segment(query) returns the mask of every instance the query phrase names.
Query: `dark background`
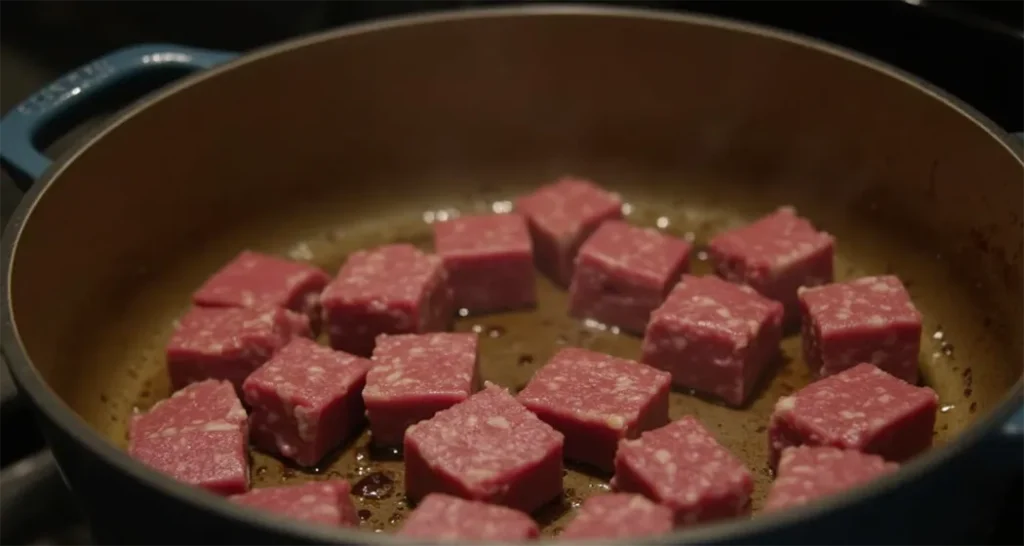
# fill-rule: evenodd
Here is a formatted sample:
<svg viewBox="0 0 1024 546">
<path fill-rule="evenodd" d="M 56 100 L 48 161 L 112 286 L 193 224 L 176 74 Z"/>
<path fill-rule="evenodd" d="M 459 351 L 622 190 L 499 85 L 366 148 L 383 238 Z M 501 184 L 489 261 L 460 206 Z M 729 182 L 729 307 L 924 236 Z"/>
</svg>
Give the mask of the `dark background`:
<svg viewBox="0 0 1024 546">
<path fill-rule="evenodd" d="M 57 76 L 115 48 L 145 42 L 171 42 L 217 49 L 243 51 L 310 32 L 374 18 L 443 9 L 517 3 L 508 1 L 258 1 L 177 1 L 173 2 L 77 1 L 36 2 L 4 0 L 0 6 L 0 110 L 4 113 Z M 816 37 L 860 51 L 914 73 L 966 101 L 1008 131 L 1024 131 L 1024 2 L 1020 1 L 827 1 L 739 1 L 589 2 L 707 13 L 766 24 Z M 86 541 L 88 535 L 76 521 L 57 476 L 38 476 L 24 482 L 36 493 L 32 499 L 6 500 L 18 490 L 7 478 L 19 472 L 32 472 L 34 460 L 22 459 L 43 447 L 25 407 L 11 397 L 11 382 L 5 374 L 0 381 L 3 391 L 0 489 L 5 497 L 0 543 L 66 544 Z M 978 539 L 980 543 L 1022 544 L 1021 502 L 1019 493 L 1006 501 L 1005 525 Z M 5 172 L 0 185 L 0 227 L 4 224 L 21 196 Z M 72 145 L 82 130 L 103 120 L 102 113 L 49 148 L 56 150 Z M 20 459 L 28 470 L 14 469 Z M 8 510 L 13 504 L 22 509 L 15 513 Z"/>
</svg>

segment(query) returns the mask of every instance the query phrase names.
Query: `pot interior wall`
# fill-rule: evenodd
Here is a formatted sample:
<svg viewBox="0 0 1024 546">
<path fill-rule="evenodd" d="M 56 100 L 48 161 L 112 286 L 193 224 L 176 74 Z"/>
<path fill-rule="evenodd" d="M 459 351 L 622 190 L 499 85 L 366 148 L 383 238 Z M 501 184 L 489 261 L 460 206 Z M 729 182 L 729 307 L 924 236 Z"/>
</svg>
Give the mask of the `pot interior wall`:
<svg viewBox="0 0 1024 546">
<path fill-rule="evenodd" d="M 936 441 L 943 444 L 993 407 L 1022 374 L 1022 169 L 1020 160 L 988 131 L 937 98 L 857 62 L 766 36 L 689 20 L 560 14 L 456 18 L 308 41 L 193 84 L 138 112 L 88 147 L 47 190 L 26 223 L 12 272 L 11 300 L 20 335 L 37 367 L 59 395 L 95 429 L 123 446 L 128 417 L 168 394 L 161 349 L 195 286 L 243 247 L 292 255 L 335 271 L 351 250 L 401 239 L 430 248 L 430 220 L 440 212 L 482 210 L 566 172 L 586 176 L 620 192 L 633 206 L 631 220 L 704 242 L 714 233 L 789 203 L 838 238 L 838 278 L 890 272 L 902 277 L 926 319 L 920 366 L 942 401 Z M 459 320 L 458 330 L 481 330 L 484 377 L 517 389 L 561 345 L 581 345 L 636 359 L 640 340 L 583 325 L 565 317 L 565 294 L 540 280 L 541 304 L 536 311 Z M 808 382 L 796 336 L 784 342 L 784 356 L 747 409 L 731 410 L 680 392 L 673 395 L 672 417 L 694 412 L 757 472 L 757 505 L 768 487 L 764 428 L 774 400 Z M 364 450 L 365 435 L 319 474 L 360 478 L 372 471 L 389 472 L 400 489 L 383 500 L 364 499 L 368 527 L 387 528 L 402 517 L 400 463 Z M 603 488 L 601 480 L 573 468 L 566 501 L 540 517 L 552 532 L 577 500 Z M 255 479 L 262 484 L 312 478 L 257 454 Z M 695 270 L 709 270 L 698 257 Z"/>
</svg>

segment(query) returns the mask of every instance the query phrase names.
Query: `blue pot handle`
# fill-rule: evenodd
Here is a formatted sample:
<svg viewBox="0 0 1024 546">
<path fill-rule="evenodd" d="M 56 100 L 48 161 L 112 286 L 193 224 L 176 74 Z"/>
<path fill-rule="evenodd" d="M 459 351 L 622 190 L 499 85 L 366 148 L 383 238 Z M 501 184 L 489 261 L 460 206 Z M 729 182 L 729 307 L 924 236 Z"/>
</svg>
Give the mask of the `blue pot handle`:
<svg viewBox="0 0 1024 546">
<path fill-rule="evenodd" d="M 0 122 L 0 159 L 23 189 L 42 176 L 52 162 L 37 149 L 35 140 L 40 130 L 52 123 L 82 113 L 81 108 L 90 100 L 135 78 L 160 72 L 167 73 L 181 72 L 188 73 L 209 68 L 236 58 L 238 54 L 167 44 L 143 44 L 118 50 L 86 64 L 64 75 L 31 96 L 8 113 Z"/>
<path fill-rule="evenodd" d="M 98 58 L 54 81 L 19 104 L 0 120 L 0 166 L 7 167 L 19 187 L 25 190 L 46 171 L 51 162 L 37 148 L 36 141 L 39 131 L 53 123 L 87 114 L 89 101 L 138 77 L 158 75 L 176 76 L 211 68 L 239 55 L 234 53 L 163 44 L 146 44 L 124 48 Z M 44 451 L 7 468 L 19 470 L 0 472 L 0 514 L 11 515 L 11 522 L 26 517 L 24 506 L 38 504 L 43 497 L 30 492 L 46 492 L 45 503 L 64 498 L 56 494 L 66 490 L 53 459 Z M 7 374 L 6 364 L 0 354 L 0 426 L 0 430 L 11 421 L 28 417 L 18 411 L 17 390 Z M 0 516 L 0 545 L 10 542 L 3 531 L 5 519 Z M 69 513 L 67 509 L 55 513 Z"/>
</svg>

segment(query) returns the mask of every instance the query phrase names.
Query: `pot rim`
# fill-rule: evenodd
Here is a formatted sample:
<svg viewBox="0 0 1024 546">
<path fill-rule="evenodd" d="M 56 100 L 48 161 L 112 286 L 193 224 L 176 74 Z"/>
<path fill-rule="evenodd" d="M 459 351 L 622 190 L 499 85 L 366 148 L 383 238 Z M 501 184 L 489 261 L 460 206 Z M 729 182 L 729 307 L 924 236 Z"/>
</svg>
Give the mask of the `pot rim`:
<svg viewBox="0 0 1024 546">
<path fill-rule="evenodd" d="M 193 75 L 153 93 L 129 107 L 60 158 L 26 193 L 7 225 L 0 246 L 1 304 L 0 329 L 4 343 L 0 348 L 21 390 L 47 418 L 80 444 L 135 481 L 173 498 L 176 502 L 251 526 L 258 530 L 323 543 L 355 541 L 366 544 L 390 544 L 407 543 L 394 535 L 354 529 L 312 525 L 226 502 L 222 497 L 177 481 L 137 462 L 91 427 L 54 392 L 33 365 L 18 334 L 10 299 L 11 270 L 22 231 L 37 202 L 76 158 L 117 126 L 168 96 L 244 64 L 320 42 L 401 27 L 442 22 L 491 18 L 581 16 L 656 20 L 717 28 L 732 32 L 753 34 L 802 46 L 876 70 L 942 102 L 982 128 L 1024 166 L 1024 155 L 1007 132 L 975 109 L 924 80 L 861 53 L 792 32 L 716 16 L 669 12 L 643 8 L 561 5 L 548 5 L 466 9 L 391 17 L 323 31 L 259 48 L 237 59 Z M 653 544 L 706 543 L 736 540 L 776 531 L 873 499 L 917 480 L 967 451 L 994 432 L 1020 406 L 1024 397 L 1024 378 L 1008 391 L 997 407 L 947 445 L 934 448 L 911 461 L 887 480 L 878 480 L 797 508 L 740 520 L 727 520 L 646 539 Z M 608 539 L 597 543 L 624 543 Z"/>
</svg>

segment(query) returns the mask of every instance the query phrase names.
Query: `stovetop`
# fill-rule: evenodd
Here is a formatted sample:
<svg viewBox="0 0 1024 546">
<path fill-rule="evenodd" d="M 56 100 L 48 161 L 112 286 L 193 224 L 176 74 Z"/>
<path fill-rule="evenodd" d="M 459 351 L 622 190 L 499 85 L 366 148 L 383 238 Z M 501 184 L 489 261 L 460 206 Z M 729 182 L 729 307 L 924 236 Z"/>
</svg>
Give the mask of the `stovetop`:
<svg viewBox="0 0 1024 546">
<path fill-rule="evenodd" d="M 0 111 L 5 112 L 35 90 L 66 71 L 115 48 L 141 42 L 168 42 L 241 51 L 320 29 L 383 16 L 477 5 L 512 4 L 516 1 L 426 1 L 346 2 L 315 1 L 297 2 L 6 2 L 0 22 Z M 916 74 L 959 96 L 1011 132 L 1024 129 L 1024 82 L 1021 75 L 1024 2 L 936 2 L 909 0 L 865 2 L 804 2 L 782 9 L 778 3 L 737 1 L 723 2 L 659 1 L 599 2 L 717 14 L 771 25 L 818 37 L 864 52 Z M 17 398 L 6 367 L 0 364 L 0 427 L 3 431 L 0 454 L 0 544 L 86 544 L 91 542 L 87 522 L 83 521 L 56 470 L 25 404 Z M 1019 490 L 1008 498 L 1000 527 L 976 539 L 983 544 L 1023 544 L 1020 514 L 1024 511 Z M 21 196 L 5 172 L 0 181 L 0 226 L 5 225 Z M 73 145 L 86 128 L 80 127 L 48 147 L 52 154 Z M 86 124 L 102 123 L 102 115 Z"/>
</svg>

